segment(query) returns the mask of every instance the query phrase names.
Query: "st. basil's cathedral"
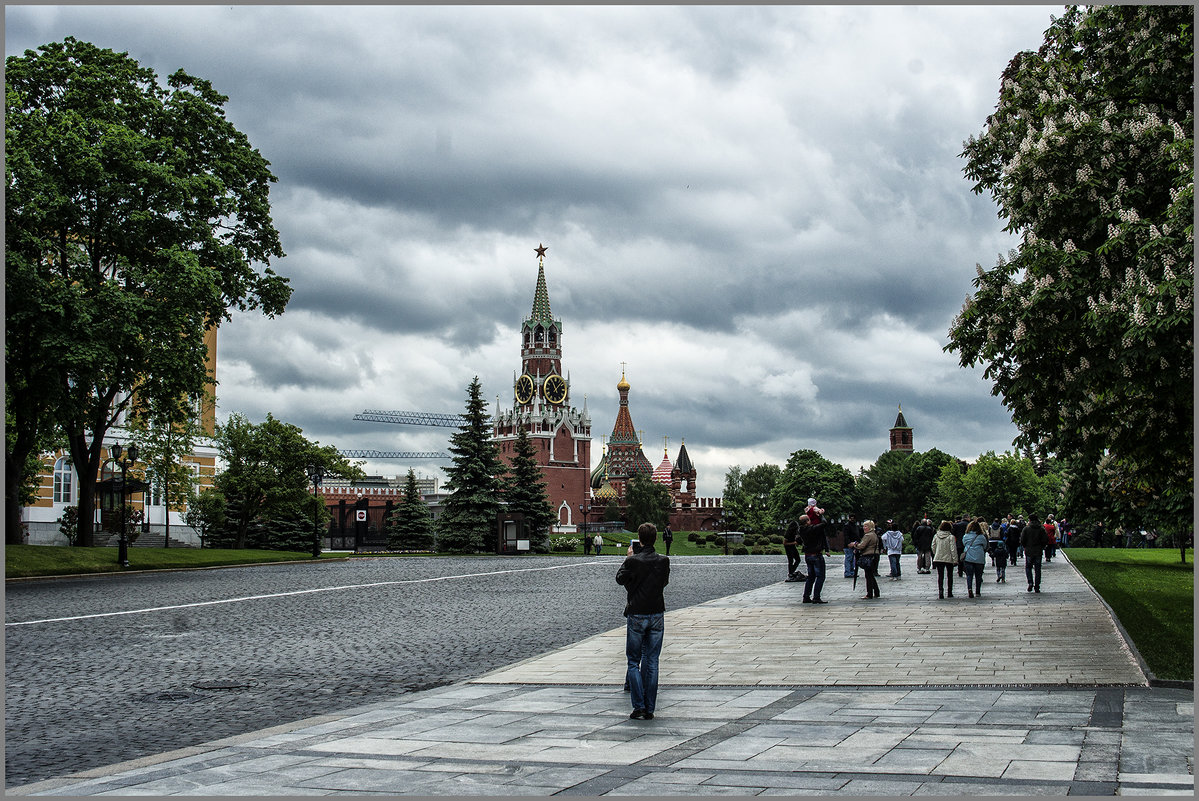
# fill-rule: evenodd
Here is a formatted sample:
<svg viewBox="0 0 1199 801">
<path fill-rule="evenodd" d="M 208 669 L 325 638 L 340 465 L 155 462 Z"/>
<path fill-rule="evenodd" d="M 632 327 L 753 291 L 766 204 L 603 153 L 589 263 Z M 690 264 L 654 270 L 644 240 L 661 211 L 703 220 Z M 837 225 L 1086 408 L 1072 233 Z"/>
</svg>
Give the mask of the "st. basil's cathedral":
<svg viewBox="0 0 1199 801">
<path fill-rule="evenodd" d="M 700 498 L 695 495 L 696 471 L 683 443 L 672 465 L 666 452 L 656 469 L 645 455 L 628 407 L 630 386 L 623 372 L 617 386 L 619 409 L 599 465 L 591 470 L 591 420 L 585 399 L 581 409 L 571 405 L 571 381 L 562 366 L 563 344 L 562 323 L 552 315 L 544 268 L 545 246 L 534 249 L 540 259 L 531 315 L 521 323 L 521 366 L 514 378 L 513 409 L 502 411 L 497 407 L 492 435 L 504 464 L 511 465 L 519 429 L 525 429 L 535 448 L 545 481 L 548 500 L 557 513 L 559 528 L 572 529 L 585 522 L 599 522 L 613 501 L 624 511 L 627 483 L 639 473 L 669 488 L 672 504 L 669 525 L 678 531 L 719 530 L 722 498 Z"/>
</svg>

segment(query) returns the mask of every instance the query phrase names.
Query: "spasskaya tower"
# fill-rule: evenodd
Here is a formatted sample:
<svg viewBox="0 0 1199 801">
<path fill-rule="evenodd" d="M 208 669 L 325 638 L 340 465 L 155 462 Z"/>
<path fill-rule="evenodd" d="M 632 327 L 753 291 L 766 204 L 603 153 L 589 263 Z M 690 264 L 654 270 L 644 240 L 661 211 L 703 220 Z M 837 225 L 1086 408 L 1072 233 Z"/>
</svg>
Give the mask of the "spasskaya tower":
<svg viewBox="0 0 1199 801">
<path fill-rule="evenodd" d="M 540 245 L 535 249 L 539 265 L 531 315 L 521 324 L 521 369 L 514 376 L 514 407 L 510 410 L 501 410 L 497 402 L 493 438 L 506 465 L 511 465 L 518 430 L 524 428 L 534 445 L 546 484 L 547 497 L 558 516 L 558 525 L 574 525 L 581 521 L 580 507 L 588 502 L 590 470 L 590 421 L 585 398 L 581 409 L 572 406 L 569 373 L 564 373 L 562 366 L 562 324 L 551 313 L 544 266 L 547 247 Z"/>
</svg>

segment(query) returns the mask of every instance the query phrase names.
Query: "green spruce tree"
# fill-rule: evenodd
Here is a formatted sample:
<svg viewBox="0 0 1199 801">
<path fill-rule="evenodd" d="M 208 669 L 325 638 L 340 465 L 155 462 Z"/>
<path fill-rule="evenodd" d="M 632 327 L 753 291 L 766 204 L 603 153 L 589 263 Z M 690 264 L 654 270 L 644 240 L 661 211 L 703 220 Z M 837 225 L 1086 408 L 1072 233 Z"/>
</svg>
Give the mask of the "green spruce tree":
<svg viewBox="0 0 1199 801">
<path fill-rule="evenodd" d="M 461 553 L 477 552 L 494 545 L 495 516 L 500 508 L 500 481 L 504 468 L 491 437 L 491 430 L 477 375 L 468 388 L 468 398 L 462 426 L 451 438 L 450 452 L 454 464 L 447 470 L 448 480 L 445 486 L 450 492 L 445 501 L 444 511 L 437 521 L 437 548 L 438 552 Z"/>
<path fill-rule="evenodd" d="M 521 428 L 516 439 L 514 456 L 508 475 L 504 478 L 503 489 L 509 512 L 523 514 L 528 525 L 531 551 L 537 553 L 549 553 L 549 529 L 556 521 L 556 514 L 547 497 L 546 486 L 536 456 L 536 451 L 525 429 Z"/>
<path fill-rule="evenodd" d="M 434 541 L 434 531 L 432 518 L 429 509 L 418 488 L 414 471 L 409 469 L 404 492 L 398 504 L 392 511 L 387 520 L 389 547 L 396 550 L 429 551 L 433 549 Z"/>
</svg>

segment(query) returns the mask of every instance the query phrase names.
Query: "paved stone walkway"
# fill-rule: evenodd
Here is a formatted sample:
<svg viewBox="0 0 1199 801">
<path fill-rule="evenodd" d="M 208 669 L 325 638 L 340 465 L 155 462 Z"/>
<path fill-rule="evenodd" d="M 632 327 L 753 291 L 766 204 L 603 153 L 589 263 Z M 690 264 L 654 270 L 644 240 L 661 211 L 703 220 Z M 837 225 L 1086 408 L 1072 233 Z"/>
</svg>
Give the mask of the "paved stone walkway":
<svg viewBox="0 0 1199 801">
<path fill-rule="evenodd" d="M 668 613 L 658 709 L 654 721 L 630 721 L 628 697 L 623 691 L 623 628 L 466 682 L 149 758 L 5 791 L 11 795 L 824 795 L 1193 795 L 1193 691 L 1149 687 L 1144 674 L 1101 601 L 1065 559 L 1047 565 L 1041 594 L 1026 593 L 1021 573 L 1009 570 L 1009 584 L 985 583 L 981 598 L 936 598 L 935 576 L 917 575 L 909 556 L 900 581 L 881 580 L 882 600 L 860 601 L 833 558 L 823 605 L 801 605 L 802 584 L 784 583 Z M 595 684 L 578 684 L 583 675 L 595 676 Z"/>
</svg>

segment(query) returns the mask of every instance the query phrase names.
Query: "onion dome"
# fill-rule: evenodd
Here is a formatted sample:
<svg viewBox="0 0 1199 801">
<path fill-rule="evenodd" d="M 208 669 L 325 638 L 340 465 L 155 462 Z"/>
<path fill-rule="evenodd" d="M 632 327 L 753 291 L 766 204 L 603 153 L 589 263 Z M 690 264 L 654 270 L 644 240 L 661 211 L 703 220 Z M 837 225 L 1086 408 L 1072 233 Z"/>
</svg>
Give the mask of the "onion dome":
<svg viewBox="0 0 1199 801">
<path fill-rule="evenodd" d="M 630 388 L 630 386 L 626 380 L 625 375 L 622 368 L 622 376 L 620 381 L 617 386 L 618 391 L 627 392 Z"/>
<path fill-rule="evenodd" d="M 593 490 L 597 490 L 603 486 L 606 476 L 608 468 L 608 457 L 606 447 L 598 466 L 590 473 L 590 486 Z"/>
<path fill-rule="evenodd" d="M 617 500 L 619 496 L 617 492 L 610 481 L 605 480 L 604 484 L 595 494 L 595 499 L 606 502 Z"/>
<path fill-rule="evenodd" d="M 663 460 L 653 472 L 651 479 L 657 483 L 668 486 L 670 486 L 673 467 L 668 456 L 664 451 Z"/>
</svg>

